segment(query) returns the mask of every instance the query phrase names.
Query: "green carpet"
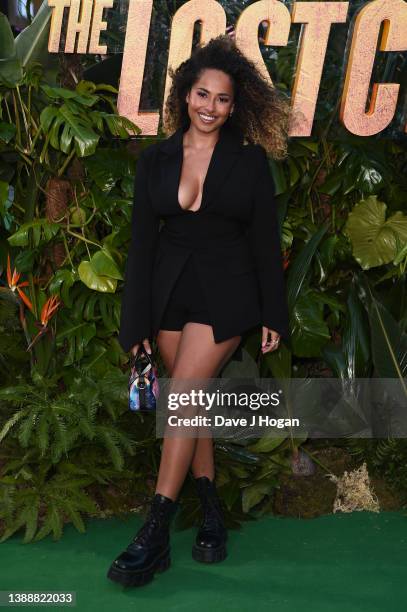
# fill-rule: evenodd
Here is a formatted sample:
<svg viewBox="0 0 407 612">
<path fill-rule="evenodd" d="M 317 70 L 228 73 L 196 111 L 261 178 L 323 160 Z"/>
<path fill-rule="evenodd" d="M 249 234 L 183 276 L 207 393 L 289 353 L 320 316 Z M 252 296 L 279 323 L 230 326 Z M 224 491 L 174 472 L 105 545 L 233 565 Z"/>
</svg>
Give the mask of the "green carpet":
<svg viewBox="0 0 407 612">
<path fill-rule="evenodd" d="M 111 561 L 124 549 L 142 522 L 141 516 L 131 516 L 127 522 L 116 519 L 87 521 L 87 533 L 81 534 L 68 525 L 60 542 L 54 542 L 51 538 L 32 544 L 21 544 L 21 536 L 15 536 L 0 545 L 0 590 L 63 591 L 71 590 L 77 593 L 77 610 L 102 612 L 106 610 L 179 611 L 207 612 L 209 607 L 216 606 L 228 612 L 251 612 L 255 611 L 298 612 L 303 609 L 313 612 L 398 612 L 407 609 L 407 517 L 404 513 L 388 512 L 380 513 L 356 512 L 351 514 L 336 514 L 308 520 L 269 517 L 245 524 L 241 531 L 229 531 L 228 558 L 220 564 L 206 565 L 192 561 L 190 550 L 195 531 L 172 532 L 172 567 L 143 587 L 126 589 L 107 580 L 105 576 Z"/>
</svg>

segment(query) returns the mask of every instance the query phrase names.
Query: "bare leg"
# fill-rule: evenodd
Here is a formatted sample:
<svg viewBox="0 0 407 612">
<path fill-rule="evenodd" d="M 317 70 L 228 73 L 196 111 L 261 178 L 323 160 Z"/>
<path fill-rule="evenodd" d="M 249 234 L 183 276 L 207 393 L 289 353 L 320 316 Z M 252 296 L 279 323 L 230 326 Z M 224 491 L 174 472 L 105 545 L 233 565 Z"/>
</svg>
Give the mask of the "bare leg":
<svg viewBox="0 0 407 612">
<path fill-rule="evenodd" d="M 214 468 L 213 441 L 211 436 L 207 438 L 199 437 L 197 439 L 194 456 L 191 464 L 192 472 L 195 478 L 202 476 L 206 476 L 212 480 L 214 479 Z M 171 376 L 174 368 L 175 359 L 182 333 L 181 331 L 160 330 L 157 337 L 157 343 L 166 369 L 169 376 Z"/>
<path fill-rule="evenodd" d="M 161 332 L 157 338 L 160 352 L 167 368 L 166 359 L 170 363 L 175 351 L 171 377 L 187 379 L 211 378 L 216 376 L 222 366 L 235 351 L 242 337 L 237 336 L 219 343 L 214 342 L 211 326 L 199 323 L 190 322 L 185 325 L 176 349 L 175 350 L 176 337 L 167 335 L 180 332 Z M 196 450 L 197 438 L 173 438 L 165 437 L 163 445 L 159 473 L 156 488 L 156 492 L 175 500 L 177 498 Z M 207 440 L 202 447 L 200 454 L 201 458 L 196 469 L 200 470 L 211 465 L 211 459 L 205 454 L 209 451 L 213 454 L 211 439 L 209 445 Z"/>
<path fill-rule="evenodd" d="M 171 378 L 174 367 L 176 355 L 181 337 L 182 331 L 159 330 L 157 337 L 157 342 L 158 348 L 168 374 Z"/>
<path fill-rule="evenodd" d="M 210 480 L 214 480 L 215 474 L 213 443 L 212 433 L 209 427 L 208 429 L 207 427 L 208 437 L 202 437 L 202 429 L 201 427 L 200 436 L 197 440 L 195 451 L 191 464 L 191 470 L 195 478 L 198 478 L 202 476 L 207 476 Z M 225 353 L 223 361 L 219 365 L 218 370 L 211 377 L 216 377 L 221 369 L 227 362 L 240 342 L 240 338 L 238 335 L 238 341 L 232 352 Z"/>
</svg>

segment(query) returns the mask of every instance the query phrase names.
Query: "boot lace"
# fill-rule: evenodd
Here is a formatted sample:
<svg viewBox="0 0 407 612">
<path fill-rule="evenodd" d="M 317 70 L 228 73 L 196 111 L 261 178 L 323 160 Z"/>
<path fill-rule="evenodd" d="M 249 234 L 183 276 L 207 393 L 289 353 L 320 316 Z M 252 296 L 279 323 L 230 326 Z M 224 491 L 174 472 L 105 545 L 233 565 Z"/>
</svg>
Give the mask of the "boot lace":
<svg viewBox="0 0 407 612">
<path fill-rule="evenodd" d="M 158 529 L 160 527 L 160 523 L 156 516 L 150 514 L 147 518 L 146 522 L 143 525 L 138 532 L 136 536 L 133 541 L 133 542 L 138 544 L 145 545 L 151 540 L 151 538 Z"/>
<path fill-rule="evenodd" d="M 148 545 L 152 538 L 158 534 L 164 527 L 169 526 L 170 514 L 165 514 L 169 511 L 167 509 L 154 505 L 150 509 L 145 522 L 139 530 L 133 540 L 133 543 L 144 545 Z"/>
<path fill-rule="evenodd" d="M 223 514 L 219 504 L 215 502 L 209 503 L 206 500 L 203 507 L 204 518 L 200 528 L 211 531 L 216 531 L 224 528 L 223 519 Z"/>
</svg>

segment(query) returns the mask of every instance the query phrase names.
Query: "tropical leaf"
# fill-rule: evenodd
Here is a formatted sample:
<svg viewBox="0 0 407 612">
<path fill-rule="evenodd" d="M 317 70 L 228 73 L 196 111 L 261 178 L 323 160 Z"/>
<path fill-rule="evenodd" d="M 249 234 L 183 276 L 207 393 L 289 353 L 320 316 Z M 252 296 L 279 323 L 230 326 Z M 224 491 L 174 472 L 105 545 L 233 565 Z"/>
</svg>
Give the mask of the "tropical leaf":
<svg viewBox="0 0 407 612">
<path fill-rule="evenodd" d="M 349 379 L 368 377 L 371 364 L 370 330 L 363 305 L 358 297 L 354 279 L 348 295 L 347 304 L 347 314 L 342 333 L 342 349 L 345 357 L 346 369 L 341 375 Z"/>
<path fill-rule="evenodd" d="M 385 379 L 389 378 L 399 380 L 400 388 L 393 387 L 394 393 L 398 401 L 404 402 L 400 405 L 405 405 L 407 401 L 407 389 L 405 381 L 407 374 L 407 334 L 402 324 L 396 321 L 390 312 L 379 300 L 375 294 L 365 274 L 359 274 L 357 285 L 361 299 L 364 303 L 368 313 L 371 333 L 372 356 L 375 369 L 379 378 Z"/>
<path fill-rule="evenodd" d="M 52 13 L 52 9 L 48 5 L 45 0 L 36 13 L 30 25 L 26 27 L 23 31 L 19 33 L 15 40 L 15 51 L 23 66 L 27 66 L 30 62 L 44 59 L 44 57 L 48 52 L 48 42 L 50 21 Z"/>
<path fill-rule="evenodd" d="M 15 135 L 16 131 L 16 129 L 15 125 L 11 123 L 1 122 L 0 123 L 0 140 L 1 140 L 6 143 L 9 143 Z"/>
<path fill-rule="evenodd" d="M 249 512 L 252 507 L 256 505 L 267 495 L 271 493 L 272 488 L 268 482 L 257 482 L 244 488 L 242 494 L 242 509 L 245 513 Z"/>
<path fill-rule="evenodd" d="M 360 299 L 357 294 L 356 279 L 354 279 L 350 289 L 347 301 L 346 315 L 344 321 L 341 341 L 341 345 L 330 343 L 322 348 L 322 356 L 338 378 L 345 380 L 352 380 L 358 377 L 363 378 L 368 376 L 372 364 L 371 360 L 370 329 L 365 309 Z"/>
<path fill-rule="evenodd" d="M 223 369 L 222 368 L 221 377 L 226 379 L 233 378 L 257 378 L 259 375 L 258 367 L 256 362 L 248 352 L 246 349 L 242 348 L 242 358 L 240 361 L 234 360 L 229 361 Z"/>
<path fill-rule="evenodd" d="M 113 258 L 107 249 L 103 249 L 96 252 L 92 257 L 90 262 L 93 270 L 99 276 L 105 276 L 120 280 L 123 280 L 123 277 L 118 268 Z"/>
<path fill-rule="evenodd" d="M 273 351 L 261 356 L 267 365 L 273 377 L 280 380 L 286 379 L 290 379 L 292 375 L 292 366 L 293 354 L 291 349 L 283 342 L 277 351 Z"/>
<path fill-rule="evenodd" d="M 297 299 L 291 314 L 291 340 L 294 351 L 296 355 L 304 357 L 319 357 L 322 348 L 330 338 L 330 332 L 324 317 L 324 307 L 319 298 L 318 294 L 309 288 L 303 288 L 301 294 Z"/>
<path fill-rule="evenodd" d="M 6 16 L 0 12 L 0 82 L 2 82 L 9 87 L 13 87 L 21 81 L 23 75 L 21 63 L 16 54 L 16 51 L 13 32 Z"/>
<path fill-rule="evenodd" d="M 68 100 L 59 107 L 47 107 L 41 112 L 40 119 L 41 126 L 45 133 L 51 130 L 52 134 L 51 146 L 69 155 L 73 146 L 78 157 L 84 157 L 94 153 L 100 137 L 93 129 L 89 120 L 80 115 L 79 110 L 75 109 L 67 104 Z"/>
<path fill-rule="evenodd" d="M 102 191 L 109 192 L 116 185 L 118 181 L 126 177 L 134 177 L 135 164 L 134 157 L 129 155 L 128 151 L 124 151 L 108 148 L 99 150 L 91 157 L 87 158 L 84 162 L 93 180 Z"/>
<path fill-rule="evenodd" d="M 13 57 L 9 59 L 0 59 L 0 83 L 4 84 L 7 87 L 13 88 L 21 82 L 23 78 L 23 73 L 21 63 L 17 57 Z"/>
<path fill-rule="evenodd" d="M 2 441 L 9 433 L 16 423 L 26 416 L 27 412 L 26 410 L 21 410 L 17 412 L 5 423 L 0 432 L 0 441 Z M 3 397 L 0 396 L 0 399 L 9 399 L 3 395 Z M 0 394 L 3 390 L 0 390 Z"/>
<path fill-rule="evenodd" d="M 79 280 L 78 274 L 74 271 L 67 269 L 59 269 L 54 275 L 50 282 L 49 289 L 51 294 L 56 294 L 60 296 L 65 306 L 71 309 L 72 303 L 72 299 L 70 293 L 70 289 L 77 280 Z"/>
<path fill-rule="evenodd" d="M 402 262 L 407 258 L 407 243 L 405 246 L 400 249 L 395 258 L 393 263 L 396 265 L 398 265 Z"/>
<path fill-rule="evenodd" d="M 345 227 L 345 231 L 351 240 L 354 256 L 363 269 L 367 269 L 392 262 L 399 251 L 407 243 L 407 217 L 399 210 L 386 220 L 386 204 L 378 200 L 376 196 L 371 196 L 365 200 L 361 200 L 350 213 Z"/>
<path fill-rule="evenodd" d="M 103 122 L 106 127 L 113 136 L 118 136 L 123 138 L 127 138 L 130 132 L 136 135 L 141 132 L 140 128 L 126 117 L 115 114 L 111 114 L 100 111 L 93 113 L 91 117 L 96 127 L 101 131 L 103 130 Z"/>
<path fill-rule="evenodd" d="M 326 224 L 318 229 L 298 254 L 295 259 L 290 268 L 287 280 L 287 298 L 289 311 L 293 310 L 296 301 L 301 292 L 302 287 L 305 280 L 310 271 L 311 263 L 313 257 L 323 237 L 328 229 L 328 225 Z"/>
<path fill-rule="evenodd" d="M 31 231 L 32 233 L 34 246 L 38 246 L 40 243 L 47 242 L 54 238 L 60 229 L 60 226 L 56 223 L 52 223 L 44 218 L 38 218 L 31 222 L 23 224 L 15 233 L 8 237 L 8 241 L 11 246 L 27 246 L 29 243 L 29 235 Z"/>
<path fill-rule="evenodd" d="M 48 52 L 48 48 L 49 25 L 52 11 L 47 2 L 44 1 L 30 24 L 14 39 L 13 33 L 6 17 L 0 12 L 0 80 L 10 87 L 14 87 L 22 81 L 23 77 L 23 67 L 27 67 L 30 63 L 40 61 L 44 66 L 48 64 L 55 67 L 58 59 Z"/>
<path fill-rule="evenodd" d="M 13 58 L 15 55 L 15 46 L 13 33 L 11 27 L 7 18 L 4 14 L 0 12 L 0 60 L 7 60 Z"/>
<path fill-rule="evenodd" d="M 268 436 L 264 436 L 255 443 L 251 445 L 247 446 L 248 450 L 257 453 L 270 453 L 279 447 L 286 439 L 286 437 L 281 438 Z"/>
<path fill-rule="evenodd" d="M 73 90 L 57 86 L 51 86 L 44 84 L 46 85 L 41 85 L 41 89 L 45 92 L 48 97 L 52 99 L 57 100 L 60 98 L 67 99 L 77 98 L 77 93 Z"/>
<path fill-rule="evenodd" d="M 380 377 L 385 378 L 398 378 L 402 379 L 407 377 L 407 335 L 402 329 L 389 312 L 377 299 L 373 298 L 369 312 L 371 331 L 372 350 L 375 367 Z"/>
<path fill-rule="evenodd" d="M 116 294 L 105 294 L 93 291 L 84 291 L 82 286 L 74 297 L 74 303 L 72 309 L 73 316 L 78 320 L 82 319 L 86 321 L 92 321 L 102 319 L 104 327 L 107 332 L 112 332 L 117 331 L 120 319 L 120 296 Z"/>
<path fill-rule="evenodd" d="M 82 359 L 85 349 L 90 341 L 96 334 L 96 326 L 94 322 L 79 321 L 71 320 L 67 316 L 63 316 L 57 332 L 57 345 L 62 346 L 67 342 L 68 350 L 64 361 L 64 365 L 69 365 Z"/>
<path fill-rule="evenodd" d="M 107 276 L 97 274 L 93 269 L 91 261 L 82 261 L 78 267 L 78 273 L 81 281 L 88 287 L 93 290 L 108 293 L 115 293 L 117 285 L 117 280 Z"/>
</svg>

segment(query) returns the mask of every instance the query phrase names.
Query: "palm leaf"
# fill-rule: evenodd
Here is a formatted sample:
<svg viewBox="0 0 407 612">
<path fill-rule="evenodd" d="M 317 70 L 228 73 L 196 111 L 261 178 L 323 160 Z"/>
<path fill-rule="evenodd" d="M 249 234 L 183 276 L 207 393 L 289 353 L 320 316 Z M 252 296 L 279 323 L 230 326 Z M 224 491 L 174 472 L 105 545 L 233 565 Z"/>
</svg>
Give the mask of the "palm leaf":
<svg viewBox="0 0 407 612">
<path fill-rule="evenodd" d="M 310 269 L 312 259 L 323 237 L 328 229 L 328 225 L 326 224 L 319 229 L 305 245 L 301 251 L 296 257 L 290 269 L 287 280 L 287 296 L 289 311 L 292 312 L 298 297 L 300 295 L 303 284 Z"/>
</svg>

